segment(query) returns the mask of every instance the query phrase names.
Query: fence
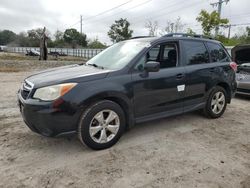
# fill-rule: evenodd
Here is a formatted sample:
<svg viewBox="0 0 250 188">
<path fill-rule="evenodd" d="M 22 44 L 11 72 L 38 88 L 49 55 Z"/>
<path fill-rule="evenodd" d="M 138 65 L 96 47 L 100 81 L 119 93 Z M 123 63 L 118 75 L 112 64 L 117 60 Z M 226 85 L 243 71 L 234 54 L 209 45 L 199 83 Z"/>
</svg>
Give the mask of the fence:
<svg viewBox="0 0 250 188">
<path fill-rule="evenodd" d="M 79 49 L 61 48 L 48 48 L 48 52 L 50 53 L 53 52 L 57 52 L 61 54 L 65 54 L 69 56 L 74 56 L 87 58 L 88 59 L 93 57 L 102 51 L 104 49 Z M 6 51 L 10 52 L 19 53 L 25 53 L 30 50 L 34 50 L 38 52 L 40 51 L 40 48 L 34 47 L 6 47 Z"/>
<path fill-rule="evenodd" d="M 72 56 L 83 57 L 89 59 L 93 57 L 102 51 L 104 49 L 79 49 L 61 48 L 48 48 L 48 52 L 57 52 L 63 54 L 67 54 L 65 55 Z M 28 49 L 29 50 L 34 50 L 39 52 L 40 50 L 40 48 L 32 47 L 6 47 L 6 51 L 10 52 L 21 53 L 26 53 Z M 227 46 L 226 48 L 230 55 L 231 55 L 231 49 L 234 47 L 232 46 Z"/>
</svg>

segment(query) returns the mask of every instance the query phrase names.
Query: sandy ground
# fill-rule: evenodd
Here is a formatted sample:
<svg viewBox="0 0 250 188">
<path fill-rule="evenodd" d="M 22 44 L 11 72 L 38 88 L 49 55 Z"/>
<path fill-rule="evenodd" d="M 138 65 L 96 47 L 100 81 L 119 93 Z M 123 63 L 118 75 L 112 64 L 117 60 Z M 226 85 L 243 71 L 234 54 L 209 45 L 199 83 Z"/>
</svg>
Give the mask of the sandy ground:
<svg viewBox="0 0 250 188">
<path fill-rule="evenodd" d="M 141 124 L 126 132 L 119 142 L 110 149 L 99 151 L 93 151 L 82 145 L 76 137 L 68 138 L 46 138 L 30 131 L 23 122 L 16 104 L 16 94 L 21 82 L 31 72 L 27 71 L 15 72 L 0 72 L 0 187 L 101 187 L 168 187 L 229 188 L 250 188 L 250 98 L 236 97 L 228 107 L 223 117 L 213 120 L 208 119 L 196 112 Z"/>
</svg>

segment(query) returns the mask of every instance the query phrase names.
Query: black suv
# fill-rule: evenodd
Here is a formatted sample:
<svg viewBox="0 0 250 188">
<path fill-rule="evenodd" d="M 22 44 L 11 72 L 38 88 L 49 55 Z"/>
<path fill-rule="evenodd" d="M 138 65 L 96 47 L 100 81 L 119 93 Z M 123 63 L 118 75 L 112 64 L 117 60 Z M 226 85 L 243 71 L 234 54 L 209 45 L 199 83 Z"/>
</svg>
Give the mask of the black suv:
<svg viewBox="0 0 250 188">
<path fill-rule="evenodd" d="M 137 123 L 196 110 L 203 109 L 205 114 L 211 118 L 218 118 L 224 113 L 227 103 L 230 103 L 236 89 L 235 72 L 237 68 L 236 64 L 232 62 L 230 57 L 221 43 L 217 41 L 199 36 L 192 36 L 185 34 L 173 34 L 160 37 L 140 37 L 117 43 L 106 49 L 84 64 L 80 64 L 51 69 L 32 75 L 25 79 L 23 84 L 18 93 L 18 99 L 20 108 L 24 121 L 32 131 L 47 136 L 57 136 L 77 132 L 81 142 L 94 149 L 102 149 L 110 147 L 118 141 L 124 131 Z"/>
</svg>

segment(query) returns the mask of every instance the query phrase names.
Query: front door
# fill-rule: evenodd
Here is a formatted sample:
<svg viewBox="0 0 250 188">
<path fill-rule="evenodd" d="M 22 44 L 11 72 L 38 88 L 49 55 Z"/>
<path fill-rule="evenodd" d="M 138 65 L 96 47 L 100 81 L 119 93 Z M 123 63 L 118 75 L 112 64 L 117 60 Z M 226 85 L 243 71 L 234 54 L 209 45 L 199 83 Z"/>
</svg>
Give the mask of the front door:
<svg viewBox="0 0 250 188">
<path fill-rule="evenodd" d="M 133 88 L 134 94 L 134 109 L 136 118 L 143 117 L 149 115 L 153 115 L 165 113 L 181 113 L 183 109 L 183 104 L 182 99 L 183 93 L 185 89 L 184 82 L 185 75 L 183 67 L 178 66 L 178 52 L 177 43 L 166 43 L 155 46 L 144 55 L 135 67 L 135 71 L 132 75 Z M 160 72 L 149 72 L 146 76 L 143 73 L 143 68 L 144 64 L 149 61 L 156 61 L 160 63 Z"/>
</svg>

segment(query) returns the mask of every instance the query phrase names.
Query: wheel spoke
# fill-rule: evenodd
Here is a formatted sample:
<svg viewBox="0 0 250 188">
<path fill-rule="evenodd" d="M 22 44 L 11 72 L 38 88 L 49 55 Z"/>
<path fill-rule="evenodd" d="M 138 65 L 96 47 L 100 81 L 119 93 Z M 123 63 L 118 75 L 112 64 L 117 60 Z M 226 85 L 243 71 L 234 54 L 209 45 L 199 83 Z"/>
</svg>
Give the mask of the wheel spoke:
<svg viewBox="0 0 250 188">
<path fill-rule="evenodd" d="M 108 117 L 106 119 L 106 123 L 108 124 L 114 120 L 117 116 L 113 111 L 110 111 Z"/>
<path fill-rule="evenodd" d="M 107 142 L 107 136 L 106 131 L 107 130 L 103 129 L 101 131 L 100 139 L 99 137 L 99 142 L 101 143 L 105 142 L 103 143 Z"/>
<path fill-rule="evenodd" d="M 116 134 L 119 128 L 119 125 L 109 125 L 108 124 L 107 129 L 114 134 Z"/>
<path fill-rule="evenodd" d="M 101 126 L 92 126 L 94 127 L 90 127 L 90 132 L 91 136 L 93 136 L 97 134 L 102 128 Z"/>
<path fill-rule="evenodd" d="M 219 99 L 220 95 L 220 92 L 217 92 L 215 95 L 216 99 Z"/>
<path fill-rule="evenodd" d="M 217 105 L 218 107 L 218 111 L 221 111 L 224 105 L 225 104 L 222 104 L 218 103 Z"/>
<path fill-rule="evenodd" d="M 220 112 L 220 108 L 217 104 L 216 113 L 219 113 Z"/>
<path fill-rule="evenodd" d="M 223 95 L 221 95 L 218 99 L 219 102 L 223 102 L 222 101 L 224 102 L 225 100 L 225 96 Z"/>
<path fill-rule="evenodd" d="M 214 106 L 216 104 L 216 100 L 214 99 L 212 99 L 211 105 Z"/>
<path fill-rule="evenodd" d="M 101 112 L 97 113 L 94 118 L 100 123 L 103 123 L 104 119 L 103 112 L 102 110 Z"/>
<path fill-rule="evenodd" d="M 213 106 L 212 107 L 213 112 L 216 112 L 217 108 L 217 104 L 216 104 Z"/>
</svg>

